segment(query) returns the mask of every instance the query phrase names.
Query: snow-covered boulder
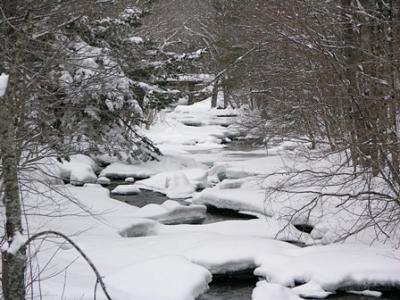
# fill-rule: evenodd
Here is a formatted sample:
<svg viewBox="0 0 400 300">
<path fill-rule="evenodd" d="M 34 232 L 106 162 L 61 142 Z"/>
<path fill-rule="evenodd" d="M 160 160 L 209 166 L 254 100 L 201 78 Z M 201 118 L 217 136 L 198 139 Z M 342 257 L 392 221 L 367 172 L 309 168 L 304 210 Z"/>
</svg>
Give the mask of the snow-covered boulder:
<svg viewBox="0 0 400 300">
<path fill-rule="evenodd" d="M 147 179 L 140 181 L 136 185 L 141 188 L 156 191 L 164 194 L 171 199 L 188 198 L 192 196 L 196 190 L 204 188 L 207 174 L 206 170 L 201 168 L 196 168 L 194 169 L 189 169 L 171 172 L 163 172 L 155 175 Z"/>
<path fill-rule="evenodd" d="M 263 253 L 267 253 L 271 255 L 280 253 L 285 250 L 296 249 L 297 247 L 287 243 L 275 240 L 241 236 L 225 236 L 224 238 L 211 240 L 209 243 L 203 244 L 199 244 L 198 247 L 188 250 L 184 255 L 193 262 L 194 262 L 205 267 L 214 274 L 224 274 L 230 272 L 234 272 L 253 269 L 258 265 L 258 258 L 262 257 Z"/>
<path fill-rule="evenodd" d="M 125 177 L 125 182 L 128 183 L 134 183 L 135 181 L 136 180 L 132 177 L 127 177 L 126 179 Z"/>
<path fill-rule="evenodd" d="M 172 198 L 170 199 L 179 198 L 187 198 L 191 196 L 196 190 L 196 186 L 192 185 L 189 181 L 185 174 L 181 173 L 175 173 L 167 177 L 166 180 L 165 185 L 167 193 L 166 192 L 167 197 Z"/>
<path fill-rule="evenodd" d="M 208 178 L 207 180 L 210 185 L 214 185 L 226 179 L 238 179 L 255 175 L 255 174 L 243 169 L 243 168 L 238 167 L 234 167 L 227 164 L 218 164 L 209 170 L 208 174 Z"/>
<path fill-rule="evenodd" d="M 270 210 L 268 205 L 266 205 L 265 196 L 265 192 L 260 189 L 247 189 L 243 188 L 233 189 L 229 189 L 221 190 L 218 186 L 213 188 L 208 188 L 197 194 L 193 198 L 193 203 L 197 204 L 210 205 L 218 208 L 225 209 L 229 209 L 237 211 L 244 211 L 262 214 L 268 216 L 273 216 L 274 212 Z"/>
<path fill-rule="evenodd" d="M 135 185 L 119 185 L 111 191 L 112 194 L 125 195 L 136 195 L 141 193 L 140 188 Z"/>
<path fill-rule="evenodd" d="M 252 296 L 252 300 L 269 300 L 267 299 L 276 300 L 302 300 L 302 298 L 301 298 L 290 289 L 277 284 L 269 283 L 266 281 L 259 281 L 256 287 L 253 291 Z"/>
<path fill-rule="evenodd" d="M 128 238 L 135 237 L 148 236 L 155 235 L 158 231 L 158 229 L 159 223 L 153 220 L 146 218 L 138 219 L 134 218 L 129 225 L 119 230 L 119 235 L 123 237 L 130 237 Z"/>
<path fill-rule="evenodd" d="M 295 283 L 304 282 L 304 285 L 299 285 L 292 290 L 303 297 L 313 297 L 322 296 L 326 297 L 330 293 L 339 290 L 358 290 L 387 288 L 396 289 L 400 288 L 400 259 L 390 249 L 380 248 L 375 248 L 359 245 L 334 244 L 327 246 L 316 246 L 304 248 L 300 248 L 273 255 L 272 254 L 266 255 L 260 259 L 261 266 L 255 270 L 255 275 L 267 278 L 270 282 L 290 287 L 294 287 Z"/>
<path fill-rule="evenodd" d="M 229 189 L 237 189 L 241 188 L 241 187 L 245 182 L 244 180 L 240 179 L 226 179 L 224 180 L 218 184 L 217 185 L 216 187 L 222 190 Z"/>
<path fill-rule="evenodd" d="M 172 200 L 167 200 L 161 205 L 149 204 L 141 208 L 135 213 L 135 217 L 144 218 L 149 218 L 157 221 L 164 224 L 184 224 L 201 223 L 206 217 L 206 207 L 202 205 L 192 205 L 188 206 L 184 205 Z"/>
<path fill-rule="evenodd" d="M 118 272 L 106 276 L 105 281 L 112 294 L 115 289 L 119 296 L 118 299 L 143 299 L 166 300 L 194 300 L 208 289 L 208 284 L 211 280 L 212 276 L 208 270 L 180 256 L 165 256 L 156 258 L 133 264 Z"/>
<path fill-rule="evenodd" d="M 111 180 L 108 178 L 104 176 L 100 177 L 97 180 L 97 182 L 98 184 L 106 186 L 111 184 Z"/>
<path fill-rule="evenodd" d="M 70 161 L 65 161 L 59 166 L 62 170 L 62 174 L 63 178 L 68 181 L 73 185 L 81 186 L 86 183 L 96 183 L 97 177 L 95 173 L 98 169 L 97 165 L 93 159 L 85 155 L 79 154 L 70 157 Z"/>
<path fill-rule="evenodd" d="M 192 159 L 179 156 L 169 155 L 165 155 L 160 157 L 158 161 L 137 162 L 133 164 L 131 164 L 124 162 L 116 162 L 112 163 L 105 168 L 101 171 L 100 176 L 105 176 L 112 179 L 125 179 L 131 177 L 137 179 L 143 179 L 148 178 L 154 175 L 166 171 L 164 170 L 174 171 L 181 170 L 189 168 L 205 168 L 205 166 L 199 163 Z"/>
</svg>

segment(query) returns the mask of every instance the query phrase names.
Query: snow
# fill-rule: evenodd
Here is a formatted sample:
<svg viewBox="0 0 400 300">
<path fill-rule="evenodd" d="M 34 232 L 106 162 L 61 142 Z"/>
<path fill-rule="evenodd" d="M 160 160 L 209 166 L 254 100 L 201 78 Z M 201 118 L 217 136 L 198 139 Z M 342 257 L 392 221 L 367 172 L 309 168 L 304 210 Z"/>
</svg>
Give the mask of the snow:
<svg viewBox="0 0 400 300">
<path fill-rule="evenodd" d="M 294 293 L 289 289 L 281 286 L 277 284 L 269 283 L 265 281 L 261 281 L 259 282 L 258 282 L 256 287 L 253 291 L 252 296 L 252 300 L 302 300 L 302 298 L 301 298 Z"/>
<path fill-rule="evenodd" d="M 104 176 L 101 177 L 100 176 L 97 180 L 97 183 L 103 185 L 109 185 L 111 184 L 111 180 L 108 178 Z"/>
<path fill-rule="evenodd" d="M 253 237 L 273 239 L 277 238 L 281 240 L 300 241 L 307 241 L 307 235 L 299 231 L 289 224 L 270 218 L 266 218 L 264 219 L 240 220 L 221 221 L 216 223 L 195 225 L 189 225 L 159 226 L 156 229 L 156 234 L 161 235 L 175 233 L 198 232 L 214 233 L 226 236 L 238 236 Z"/>
<path fill-rule="evenodd" d="M 95 173 L 98 169 L 98 167 L 94 160 L 87 156 L 80 154 L 75 155 L 71 156 L 70 161 L 65 161 L 59 166 L 62 170 L 62 177 L 67 180 L 74 185 L 82 185 L 86 183 L 94 183 L 97 181 L 97 177 Z"/>
<path fill-rule="evenodd" d="M 193 300 L 208 289 L 208 284 L 211 280 L 211 275 L 208 270 L 198 265 L 192 263 L 188 260 L 180 256 L 165 256 L 163 257 L 147 260 L 143 262 L 134 264 L 106 278 L 106 282 L 111 289 L 111 291 L 120 289 L 121 285 L 128 288 L 124 290 L 126 297 L 121 299 L 161 300 Z"/>
<path fill-rule="evenodd" d="M 149 178 L 136 183 L 137 186 L 141 188 L 156 191 L 165 194 L 168 198 L 172 199 L 187 198 L 191 197 L 197 189 L 205 187 L 205 182 L 207 174 L 206 170 L 202 168 L 192 168 L 179 171 L 171 172 L 163 172 L 155 175 Z"/>
<path fill-rule="evenodd" d="M 235 122 L 238 111 L 231 109 L 211 109 L 211 98 L 206 99 L 189 106 L 185 105 L 178 105 L 173 111 L 161 113 L 156 121 L 150 129 L 144 133 L 164 152 L 168 152 L 171 150 L 185 152 L 196 149 L 213 149 L 223 147 L 222 143 L 236 134 L 232 129 L 226 128 Z"/>
<path fill-rule="evenodd" d="M 318 204 L 310 215 L 291 213 L 308 202 L 313 193 L 289 196 L 277 191 L 269 193 L 269 188 L 290 178 L 289 171 L 296 167 L 308 167 L 297 155 L 301 147 L 296 142 L 288 141 L 269 150 L 269 156 L 262 150 L 253 151 L 250 157 L 234 155 L 234 151 L 216 154 L 214 150 L 222 148 L 221 142 L 232 134 L 231 130 L 217 124 L 221 115 L 229 115 L 222 124 L 227 126 L 238 112 L 234 110 L 211 110 L 209 100 L 190 106 L 180 106 L 157 121 L 148 133 L 167 154 L 158 161 L 130 164 L 102 155 L 100 161 L 113 163 L 104 168 L 97 179 L 98 166 L 90 157 L 79 155 L 62 164 L 43 162 L 56 178 L 63 178 L 85 186 L 59 185 L 48 186 L 31 181 L 30 189 L 24 190 L 24 205 L 31 234 L 42 230 L 56 230 L 71 236 L 98 268 L 113 299 L 170 300 L 192 300 L 207 290 L 212 275 L 255 269 L 254 274 L 262 278 L 253 291 L 252 299 L 298 300 L 302 297 L 325 297 L 338 290 L 375 295 L 380 294 L 369 291 L 383 287 L 400 288 L 400 252 L 387 247 L 361 245 L 371 241 L 370 232 L 366 230 L 341 244 L 300 248 L 282 240 L 288 240 L 312 244 L 330 243 L 353 224 L 354 216 L 361 210 L 351 203 L 341 211 L 337 209 L 339 202 L 331 198 Z M 64 299 L 93 299 L 93 285 L 95 279 L 85 261 L 77 258 L 77 253 L 60 239 L 33 242 L 35 248 L 40 248 L 36 261 L 43 267 L 41 286 L 43 299 L 59 299 L 66 284 Z M 139 208 L 110 198 L 110 191 L 93 182 L 107 184 L 116 179 L 148 178 L 129 185 L 117 186 L 124 193 L 146 189 L 162 192 L 171 198 L 188 198 L 189 206 L 169 199 L 160 205 L 152 204 Z M 205 204 L 256 214 L 260 219 L 229 221 L 199 225 L 181 224 L 199 222 L 205 218 L 206 209 Z M 315 226 L 310 235 L 300 232 L 293 225 L 303 223 Z M 327 159 L 314 162 L 317 170 L 327 170 L 333 165 Z M 304 185 L 295 187 L 300 190 L 311 189 L 318 190 L 311 181 L 303 179 Z M 213 163 L 210 169 L 193 158 Z M 186 126 L 185 122 L 195 122 L 202 127 Z M 274 171 L 283 171 L 275 176 L 265 176 Z M 98 288 L 97 299 L 105 299 Z M 21 236 L 16 239 L 24 242 L 27 237 Z M 358 185 L 350 187 L 359 190 Z"/>
<path fill-rule="evenodd" d="M 27 237 L 22 235 L 20 232 L 16 232 L 13 236 L 13 239 L 11 244 L 9 245 L 6 243 L 3 244 L 2 251 L 7 251 L 7 253 L 14 255 L 21 249 L 27 241 Z"/>
<path fill-rule="evenodd" d="M 156 220 L 161 223 L 166 224 L 176 224 L 195 223 L 199 223 L 203 221 L 206 217 L 206 207 L 202 205 L 194 205 L 186 206 L 172 200 L 166 200 L 163 204 L 159 205 L 153 204 L 149 204 L 141 208 L 134 216 L 140 218 L 148 218 Z"/>
<path fill-rule="evenodd" d="M 143 38 L 141 37 L 135 36 L 131 36 L 133 37 L 129 37 L 128 40 L 130 42 L 136 44 L 143 44 L 144 42 Z"/>
<path fill-rule="evenodd" d="M 377 297 L 377 298 L 381 297 L 383 293 L 381 292 L 375 291 L 365 290 L 363 291 L 348 291 L 348 293 L 357 295 L 373 297 Z"/>
<path fill-rule="evenodd" d="M 3 97 L 6 91 L 8 83 L 9 76 L 7 74 L 1 73 L 0 76 L 0 97 Z"/>
<path fill-rule="evenodd" d="M 310 280 L 310 281 L 306 283 L 296 287 L 291 290 L 298 295 L 306 297 L 318 298 L 325 298 L 332 294 L 332 292 L 328 292 L 324 290 L 323 289 L 320 284 L 312 280 Z"/>
<path fill-rule="evenodd" d="M 140 194 L 141 192 L 139 188 L 135 185 L 119 185 L 111 191 L 112 194 L 125 195 L 133 195 Z"/>
<path fill-rule="evenodd" d="M 267 216 L 271 216 L 275 213 L 270 210 L 265 200 L 265 191 L 260 189 L 256 190 L 249 188 L 241 188 L 223 189 L 223 192 L 217 185 L 216 187 L 207 189 L 195 195 L 192 202 L 198 204 L 211 205 L 218 208 L 230 209 L 238 211 L 246 211 L 251 212 L 260 213 Z M 227 186 L 223 184 L 223 188 L 226 188 Z"/>
<path fill-rule="evenodd" d="M 207 268 L 212 274 L 223 274 L 229 272 L 234 272 L 243 270 L 254 269 L 257 265 L 257 261 L 259 257 L 266 253 L 270 255 L 279 253 L 285 250 L 291 249 L 296 247 L 284 242 L 253 237 L 235 236 L 221 236 L 220 240 L 216 240 L 211 243 L 206 243 L 188 251 L 184 254 L 192 261 Z"/>
<path fill-rule="evenodd" d="M 275 255 L 265 255 L 261 260 L 261 266 L 255 270 L 255 275 L 267 278 L 270 282 L 290 287 L 294 286 L 295 282 L 304 282 L 304 284 L 296 287 L 293 291 L 304 297 L 323 297 L 327 296 L 329 292 L 333 292 L 339 289 L 346 290 L 363 289 L 383 286 L 397 288 L 400 286 L 400 261 L 398 256 L 386 248 L 371 247 L 359 245 L 345 244 L 335 244 L 327 246 L 316 246 L 304 248 L 300 248 Z"/>
<path fill-rule="evenodd" d="M 191 167 L 197 168 L 204 167 L 203 165 L 190 158 L 184 158 L 173 155 L 166 155 L 159 158 L 159 161 L 138 162 L 134 164 L 130 164 L 122 162 L 116 162 L 112 163 L 105 168 L 101 171 L 100 176 L 105 176 L 112 179 L 124 179 L 128 177 L 138 178 L 140 179 L 147 178 L 163 171 L 168 170 L 172 171 L 179 170 Z"/>
<path fill-rule="evenodd" d="M 134 183 L 135 181 L 136 180 L 132 177 L 127 177 L 126 179 L 125 177 L 125 182 L 130 183 Z"/>
<path fill-rule="evenodd" d="M 301 248 L 272 239 L 283 226 L 272 219 L 240 221 L 231 221 L 202 225 L 163 225 L 146 217 L 157 214 L 154 204 L 149 208 L 141 209 L 111 199 L 107 189 L 91 184 L 83 187 L 63 186 L 63 193 L 76 197 L 62 200 L 59 192 L 46 191 L 39 187 L 41 193 L 25 197 L 25 204 L 29 211 L 28 217 L 32 232 L 49 229 L 60 231 L 72 236 L 74 240 L 93 261 L 104 278 L 109 289 L 115 299 L 194 299 L 207 288 L 211 273 L 217 274 L 257 268 L 256 275 L 266 278 L 273 284 L 280 284 L 279 295 L 283 297 L 293 297 L 297 291 L 301 295 L 312 292 L 315 296 L 318 286 L 327 293 L 339 288 L 349 288 L 353 290 L 361 284 L 363 288 L 373 288 L 378 284 L 394 285 L 400 282 L 400 260 L 391 250 L 361 246 L 338 245 Z M 65 299 L 93 299 L 93 278 L 85 262 L 80 259 L 76 260 L 76 251 L 67 248 L 54 257 L 49 264 L 48 258 L 59 248 L 51 241 L 46 241 L 37 257 L 41 265 L 50 264 L 43 273 L 43 277 L 60 272 L 60 276 L 53 276 L 41 282 L 44 299 L 58 299 L 64 284 L 64 267 L 69 266 Z M 263 284 L 259 284 L 253 294 L 253 300 L 274 292 Z M 160 207 L 172 210 L 182 208 L 179 203 L 169 201 Z M 293 281 L 304 282 L 309 285 L 289 291 L 282 286 L 293 287 Z M 292 239 L 301 234 L 293 228 Z M 58 204 L 58 210 L 55 210 L 54 202 Z M 310 281 L 315 283 L 310 290 Z M 159 290 L 154 291 L 155 283 Z M 99 290 L 98 297 L 102 299 Z"/>
</svg>

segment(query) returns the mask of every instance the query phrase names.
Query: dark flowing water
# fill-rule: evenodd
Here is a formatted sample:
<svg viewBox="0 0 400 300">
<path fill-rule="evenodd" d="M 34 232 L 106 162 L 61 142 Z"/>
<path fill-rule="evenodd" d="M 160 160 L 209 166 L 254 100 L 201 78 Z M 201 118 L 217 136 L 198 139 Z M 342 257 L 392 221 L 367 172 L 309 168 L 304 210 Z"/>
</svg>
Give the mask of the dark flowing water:
<svg viewBox="0 0 400 300">
<path fill-rule="evenodd" d="M 204 294 L 197 299 L 200 300 L 251 300 L 252 291 L 256 285 L 257 280 L 254 276 L 253 278 L 234 278 L 218 279 L 214 279 L 210 285 L 210 289 Z M 278 298 L 273 300 L 279 300 Z"/>
</svg>

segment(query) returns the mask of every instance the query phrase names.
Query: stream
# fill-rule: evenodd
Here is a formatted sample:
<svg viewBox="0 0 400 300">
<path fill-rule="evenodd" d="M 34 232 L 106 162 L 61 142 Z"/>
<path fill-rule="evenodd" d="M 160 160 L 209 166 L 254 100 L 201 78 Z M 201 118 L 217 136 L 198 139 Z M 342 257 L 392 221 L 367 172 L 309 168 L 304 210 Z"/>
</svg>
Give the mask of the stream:
<svg viewBox="0 0 400 300">
<path fill-rule="evenodd" d="M 213 281 L 210 284 L 210 289 L 204 294 L 197 298 L 197 300 L 247 300 L 251 299 L 252 292 L 255 287 L 258 279 L 253 275 L 251 269 L 247 272 L 226 276 L 218 275 L 213 277 Z M 235 143 L 223 149 L 216 149 L 212 151 L 197 151 L 190 154 L 196 155 L 196 159 L 198 159 L 204 163 L 211 166 L 215 160 L 215 155 L 227 161 L 231 161 L 262 157 L 266 155 L 262 148 L 255 149 L 254 147 L 240 143 Z M 164 195 L 153 191 L 143 190 L 141 194 L 135 195 L 118 195 L 112 194 L 112 198 L 138 207 L 142 207 L 148 204 L 160 204 L 169 199 Z M 207 208 L 207 217 L 202 224 L 213 223 L 228 220 L 246 220 L 254 218 L 254 216 L 246 215 L 234 211 L 209 207 Z M 372 296 L 366 296 L 343 293 L 335 294 L 325 299 L 338 300 L 374 300 L 378 299 L 385 300 L 389 300 L 400 299 L 400 292 L 383 294 L 380 298 Z M 124 182 L 113 182 L 108 188 L 111 190 L 120 184 L 127 184 Z M 185 206 L 191 204 L 182 200 L 177 201 Z M 281 300 L 279 299 L 264 299 L 267 300 Z"/>
<path fill-rule="evenodd" d="M 252 275 L 252 272 L 248 272 L 243 274 L 238 274 L 226 276 L 214 276 L 213 280 L 210 284 L 210 289 L 204 294 L 200 296 L 197 300 L 250 300 L 252 292 L 257 283 L 258 279 Z M 137 195 L 112 195 L 113 198 L 126 203 L 140 207 L 144 206 L 151 203 L 160 204 L 169 199 L 164 195 L 153 191 L 143 190 L 141 194 Z M 207 219 L 202 223 L 213 223 L 228 220 L 245 220 L 255 218 L 252 216 L 246 215 L 227 210 L 222 210 L 215 208 L 208 208 L 207 213 Z M 340 294 L 331 296 L 325 299 L 338 300 L 389 300 L 400 299 L 400 295 L 398 293 L 385 295 L 379 298 L 371 296 L 366 296 L 347 294 Z M 182 201 L 177 201 L 182 204 L 189 205 L 189 203 Z M 111 189 L 121 183 L 117 183 L 110 186 Z M 278 299 L 265 299 L 268 300 L 280 300 Z"/>
</svg>

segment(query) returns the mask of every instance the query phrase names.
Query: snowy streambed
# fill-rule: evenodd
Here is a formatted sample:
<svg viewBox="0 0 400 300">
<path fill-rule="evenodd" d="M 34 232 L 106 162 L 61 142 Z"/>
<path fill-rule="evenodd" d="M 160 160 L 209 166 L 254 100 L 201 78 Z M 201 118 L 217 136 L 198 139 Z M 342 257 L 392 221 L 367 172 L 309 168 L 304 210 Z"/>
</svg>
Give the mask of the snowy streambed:
<svg viewBox="0 0 400 300">
<path fill-rule="evenodd" d="M 32 180 L 32 186 L 25 190 L 24 204 L 31 233 L 46 230 L 57 230 L 71 237 L 94 263 L 103 277 L 113 300 L 137 299 L 142 300 L 246 300 L 296 300 L 304 298 L 368 299 L 372 296 L 358 295 L 334 295 L 342 290 L 397 290 L 400 286 L 400 252 L 376 239 L 372 247 L 370 231 L 364 231 L 340 244 L 332 243 L 341 230 L 347 230 L 353 219 L 349 209 L 338 212 L 333 210 L 337 203 L 327 201 L 311 215 L 298 214 L 289 219 L 285 218 L 305 202 L 307 197 L 285 197 L 278 193 L 270 201 L 266 201 L 266 189 L 277 181 L 268 174 L 286 166 L 301 163 L 295 155 L 298 145 L 292 141 L 277 145 L 266 154 L 264 149 L 223 147 L 235 134 L 229 124 L 220 125 L 219 115 L 238 115 L 235 111 L 210 110 L 208 101 L 188 107 L 177 107 L 147 133 L 166 154 L 157 161 L 130 163 L 106 156 L 92 158 L 81 155 L 72 157 L 71 162 L 61 164 L 44 162 L 46 172 L 55 175 L 46 179 L 35 174 L 32 178 L 42 178 L 39 182 Z M 95 278 L 84 260 L 69 246 L 59 239 L 46 239 L 35 244 L 35 248 L 40 250 L 35 258 L 38 268 L 32 271 L 40 283 L 41 298 L 46 299 L 93 299 Z M 221 216 L 220 209 L 254 215 L 256 219 L 243 219 L 240 215 L 230 214 Z M 104 188 L 100 184 L 109 185 L 113 180 L 124 180 L 123 185 Z M 304 243 L 309 246 L 301 249 L 285 240 Z M 97 289 L 97 299 L 104 299 L 102 292 Z M 318 162 L 317 167 L 326 167 L 328 162 Z M 63 185 L 61 180 L 82 186 Z M 107 166 L 101 170 L 96 162 L 102 162 Z M 214 212 L 208 212 L 206 207 L 215 206 Z M 184 124 L 197 123 L 198 127 L 188 126 Z M 48 180 L 50 187 L 41 183 Z M 375 296 L 379 293 L 367 293 Z"/>
<path fill-rule="evenodd" d="M 228 263 L 212 270 L 213 263 L 206 267 L 214 274 L 215 279 L 209 284 L 209 290 L 204 294 L 198 297 L 198 300 L 217 300 L 230 299 L 234 300 L 257 299 L 274 299 L 278 300 L 293 299 L 300 299 L 297 295 L 305 295 L 309 299 L 318 299 L 322 297 L 341 300 L 367 300 L 374 299 L 378 296 L 382 299 L 398 299 L 399 295 L 395 290 L 396 284 L 391 289 L 387 282 L 380 284 L 377 278 L 368 283 L 364 282 L 369 276 L 374 277 L 373 272 L 377 272 L 379 268 L 374 266 L 366 267 L 366 272 L 371 274 L 360 280 L 352 278 L 352 272 L 339 274 L 344 265 L 348 266 L 354 264 L 357 268 L 358 260 L 365 261 L 362 256 L 372 249 L 359 247 L 338 246 L 336 250 L 334 245 L 333 247 L 323 247 L 320 254 L 319 248 L 312 247 L 304 253 L 305 260 L 309 252 L 314 258 L 304 264 L 301 260 L 301 251 L 295 250 L 294 260 L 279 259 L 279 255 L 272 254 L 272 258 L 266 257 L 266 267 L 262 266 L 253 271 L 257 264 L 251 259 L 240 260 L 233 259 L 234 263 Z M 335 271 L 332 266 L 340 265 L 338 274 L 329 276 L 327 286 L 338 284 L 347 289 L 351 288 L 358 289 L 363 287 L 367 288 L 372 286 L 378 288 L 385 287 L 393 290 L 383 294 L 379 292 L 369 292 L 369 291 L 345 293 L 339 291 L 338 294 L 328 292 L 317 283 L 319 278 L 326 277 L 328 272 L 318 269 L 325 268 Z M 161 203 L 169 198 L 161 194 L 148 191 L 138 195 L 113 196 L 125 202 L 140 205 L 152 203 Z M 297 286 L 294 293 L 276 286 L 271 287 L 266 284 L 257 284 L 257 275 L 261 278 L 282 277 L 285 272 L 295 272 L 291 275 Z M 242 229 L 247 225 L 221 222 L 208 227 L 183 225 L 181 227 L 169 228 L 165 232 L 180 232 L 179 228 L 195 232 L 202 231 L 219 231 L 227 234 L 230 226 L 233 231 L 240 226 Z M 212 211 L 215 219 L 211 219 L 211 222 L 215 222 L 233 219 L 235 216 L 220 213 L 215 207 Z M 314 279 L 303 285 L 304 275 L 293 275 L 299 272 L 306 272 L 306 277 L 315 275 L 316 282 Z M 218 258 L 212 259 L 213 254 L 207 259 L 216 262 L 220 259 L 224 260 L 223 256 L 215 254 Z M 284 280 L 278 283 L 283 286 L 292 285 Z M 217 247 L 214 251 L 206 250 L 211 253 L 217 253 L 221 250 Z M 370 258 L 374 258 L 377 253 L 372 252 Z M 279 262 L 269 265 L 269 262 L 275 260 Z M 278 269 L 269 273 L 269 268 L 273 269 L 277 267 Z M 307 264 L 311 265 L 305 267 L 307 271 L 301 271 Z M 332 265 L 325 263 L 330 260 Z M 340 282 L 347 279 L 348 283 Z M 318 266 L 313 269 L 309 266 Z M 188 204 L 182 200 L 182 204 Z M 338 279 L 332 279 L 337 275 Z M 363 271 L 355 277 L 360 276 Z M 368 252 L 365 257 L 369 256 Z"/>
</svg>

